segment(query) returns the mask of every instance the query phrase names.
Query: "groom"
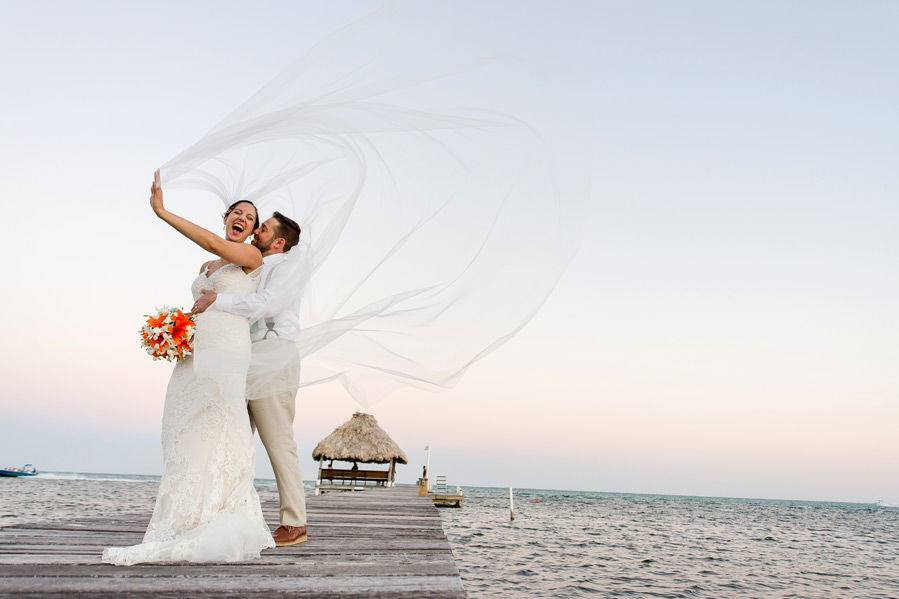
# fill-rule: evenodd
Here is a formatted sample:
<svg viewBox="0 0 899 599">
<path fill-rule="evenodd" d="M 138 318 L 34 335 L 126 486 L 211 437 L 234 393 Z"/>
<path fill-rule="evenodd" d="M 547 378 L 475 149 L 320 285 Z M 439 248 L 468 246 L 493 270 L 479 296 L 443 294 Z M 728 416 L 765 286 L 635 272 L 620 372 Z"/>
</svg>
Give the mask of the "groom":
<svg viewBox="0 0 899 599">
<path fill-rule="evenodd" d="M 300 333 L 299 301 L 290 301 L 284 309 L 273 307 L 271 300 L 275 293 L 291 292 L 286 272 L 279 272 L 278 266 L 285 261 L 285 254 L 299 242 L 300 228 L 296 222 L 276 211 L 273 216 L 262 223 L 255 233 L 252 244 L 262 252 L 263 260 L 257 292 L 245 294 L 218 294 L 211 290 L 205 290 L 192 309 L 195 314 L 211 308 L 250 318 L 260 318 L 251 325 L 252 356 L 248 378 L 248 408 L 252 425 L 258 432 L 268 454 L 276 478 L 280 503 L 280 525 L 272 535 L 278 547 L 300 544 L 307 540 L 306 513 L 304 489 L 292 427 L 295 414 L 295 399 L 299 384 L 299 360 L 295 343 Z M 275 370 L 269 365 L 261 365 L 274 355 L 279 356 Z M 260 375 L 260 370 L 266 370 L 266 374 Z"/>
</svg>

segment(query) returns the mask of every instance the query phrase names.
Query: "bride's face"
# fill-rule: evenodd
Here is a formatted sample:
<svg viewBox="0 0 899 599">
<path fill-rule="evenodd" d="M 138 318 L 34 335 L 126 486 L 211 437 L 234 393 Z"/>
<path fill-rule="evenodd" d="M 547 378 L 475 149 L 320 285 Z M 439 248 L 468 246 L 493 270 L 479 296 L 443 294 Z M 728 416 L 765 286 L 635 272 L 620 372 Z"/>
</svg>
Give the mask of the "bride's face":
<svg viewBox="0 0 899 599">
<path fill-rule="evenodd" d="M 245 242 L 248 237 L 252 235 L 257 223 L 257 214 L 253 205 L 246 202 L 240 202 L 233 207 L 226 215 L 224 221 L 224 229 L 226 238 L 231 241 L 241 243 Z"/>
</svg>

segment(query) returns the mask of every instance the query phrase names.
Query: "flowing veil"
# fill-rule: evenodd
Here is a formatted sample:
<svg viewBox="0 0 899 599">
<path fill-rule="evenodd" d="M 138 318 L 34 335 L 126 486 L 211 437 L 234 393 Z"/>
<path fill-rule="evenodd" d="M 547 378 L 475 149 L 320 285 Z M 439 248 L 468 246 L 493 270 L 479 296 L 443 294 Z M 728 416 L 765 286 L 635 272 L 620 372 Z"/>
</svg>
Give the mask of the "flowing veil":
<svg viewBox="0 0 899 599">
<path fill-rule="evenodd" d="M 189 202 L 211 194 L 226 204 L 241 198 L 256 202 L 262 218 L 275 209 L 294 218 L 302 227 L 301 243 L 286 255 L 292 288 L 272 301 L 299 302 L 303 332 L 296 346 L 303 363 L 301 386 L 336 381 L 364 406 L 405 385 L 432 390 L 453 386 L 470 366 L 509 340 L 531 319 L 549 295 L 575 251 L 578 210 L 587 193 L 586 150 L 568 128 L 566 110 L 544 92 L 552 77 L 520 57 L 504 57 L 502 43 L 485 25 L 472 31 L 443 20 L 436 28 L 438 5 L 391 5 L 331 34 L 160 169 L 164 187 Z"/>
</svg>

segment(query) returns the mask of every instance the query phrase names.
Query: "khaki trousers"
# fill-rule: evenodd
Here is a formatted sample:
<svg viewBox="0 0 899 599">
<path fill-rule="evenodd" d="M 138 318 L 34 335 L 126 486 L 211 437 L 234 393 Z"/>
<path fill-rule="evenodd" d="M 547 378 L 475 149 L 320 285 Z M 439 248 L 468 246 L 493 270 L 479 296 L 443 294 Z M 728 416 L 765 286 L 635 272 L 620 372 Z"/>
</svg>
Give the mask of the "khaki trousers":
<svg viewBox="0 0 899 599">
<path fill-rule="evenodd" d="M 277 395 L 272 397 L 252 400 L 248 401 L 248 409 L 253 430 L 257 430 L 269 457 L 276 479 L 280 504 L 280 525 L 306 526 L 306 512 L 304 488 L 293 431 L 296 392 Z"/>
</svg>

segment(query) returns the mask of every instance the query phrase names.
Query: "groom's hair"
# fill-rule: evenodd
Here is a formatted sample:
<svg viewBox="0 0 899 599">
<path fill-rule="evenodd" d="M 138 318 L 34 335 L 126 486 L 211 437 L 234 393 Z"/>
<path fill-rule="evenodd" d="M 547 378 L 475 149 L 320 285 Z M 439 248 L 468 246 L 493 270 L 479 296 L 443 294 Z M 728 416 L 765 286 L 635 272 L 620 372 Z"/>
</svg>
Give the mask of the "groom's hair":
<svg viewBox="0 0 899 599">
<path fill-rule="evenodd" d="M 298 243 L 301 231 L 300 226 L 293 220 L 279 212 L 275 211 L 272 217 L 278 222 L 277 227 L 274 233 L 274 238 L 283 238 L 285 241 L 284 248 L 284 252 L 287 252 Z"/>
</svg>

